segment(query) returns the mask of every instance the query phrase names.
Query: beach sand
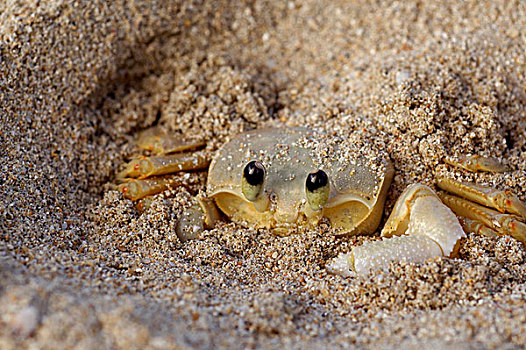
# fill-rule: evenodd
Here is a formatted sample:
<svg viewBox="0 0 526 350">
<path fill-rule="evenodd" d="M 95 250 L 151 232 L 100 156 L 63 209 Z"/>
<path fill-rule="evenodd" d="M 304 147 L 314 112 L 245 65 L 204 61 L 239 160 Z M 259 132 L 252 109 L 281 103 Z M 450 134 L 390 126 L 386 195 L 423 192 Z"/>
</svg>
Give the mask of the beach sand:
<svg viewBox="0 0 526 350">
<path fill-rule="evenodd" d="M 356 348 L 518 349 L 526 347 L 526 250 L 510 236 L 494 239 L 470 234 L 462 241 L 458 259 L 437 258 L 420 264 L 396 263 L 366 276 L 346 278 L 329 274 L 324 267 L 329 259 L 377 236 L 337 238 L 326 225 L 284 238 L 224 221 L 194 240 L 182 244 L 174 233 L 177 220 L 196 192 L 205 189 L 205 174 L 190 174 L 187 185 L 157 196 L 144 214 L 110 186 L 123 163 L 138 152 L 134 142 L 139 132 L 153 125 L 207 141 L 205 152 L 209 158 L 225 141 L 244 130 L 267 126 L 299 125 L 332 129 L 369 142 L 390 155 L 396 170 L 383 216 L 388 215 L 396 199 L 406 186 L 417 181 L 432 185 L 438 174 L 513 191 L 526 201 L 526 5 L 520 1 L 401 1 L 220 1 L 5 1 L 0 7 L 0 349 L 98 349 L 283 348 L 287 349 Z M 470 174 L 445 166 L 442 158 L 467 153 L 501 157 L 512 171 L 498 174 Z"/>
</svg>

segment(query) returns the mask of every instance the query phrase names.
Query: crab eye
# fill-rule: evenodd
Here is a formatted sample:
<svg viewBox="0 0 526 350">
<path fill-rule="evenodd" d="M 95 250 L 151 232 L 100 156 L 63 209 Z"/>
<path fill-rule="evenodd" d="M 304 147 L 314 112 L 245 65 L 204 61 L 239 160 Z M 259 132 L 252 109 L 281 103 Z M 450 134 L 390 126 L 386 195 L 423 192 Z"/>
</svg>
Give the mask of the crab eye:
<svg viewBox="0 0 526 350">
<path fill-rule="evenodd" d="M 258 198 L 262 192 L 265 178 L 265 169 L 263 165 L 259 162 L 255 161 L 250 161 L 245 167 L 243 171 L 241 187 L 243 193 L 246 199 L 252 202 Z"/>
<path fill-rule="evenodd" d="M 312 210 L 317 211 L 321 209 L 327 202 L 329 197 L 330 189 L 329 179 L 327 174 L 323 170 L 319 169 L 321 170 L 314 171 L 308 174 L 306 181 L 305 187 L 306 195 L 308 202 Z"/>
</svg>

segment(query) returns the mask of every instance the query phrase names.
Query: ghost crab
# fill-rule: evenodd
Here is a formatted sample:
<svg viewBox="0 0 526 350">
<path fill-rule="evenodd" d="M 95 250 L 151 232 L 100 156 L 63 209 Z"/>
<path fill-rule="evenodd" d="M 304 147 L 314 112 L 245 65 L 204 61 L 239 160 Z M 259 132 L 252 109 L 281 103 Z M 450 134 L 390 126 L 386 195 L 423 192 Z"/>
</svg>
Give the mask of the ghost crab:
<svg viewBox="0 0 526 350">
<path fill-rule="evenodd" d="M 386 197 L 394 172 L 389 157 L 376 151 L 367 143 L 351 143 L 333 134 L 318 130 L 295 127 L 288 128 L 255 130 L 238 135 L 220 149 L 209 166 L 207 194 L 198 198 L 197 203 L 179 221 L 177 232 L 182 241 L 195 237 L 204 227 L 211 227 L 220 215 L 216 207 L 231 220 L 246 227 L 267 228 L 282 236 L 299 227 L 313 227 L 323 220 L 327 221 L 338 235 L 373 234 L 380 222 Z M 339 255 L 328 264 L 329 271 L 345 275 L 355 272 L 361 275 L 372 269 L 384 266 L 394 260 L 417 262 L 438 256 L 454 257 L 457 253 L 460 239 L 466 236 L 463 229 L 491 236 L 506 234 L 526 243 L 526 225 L 517 219 L 526 217 L 526 205 L 509 192 L 458 182 L 445 178 L 437 178 L 437 187 L 453 194 L 437 194 L 430 187 L 420 184 L 411 185 L 402 193 L 381 233 L 382 240 L 369 242 L 353 248 L 351 252 Z M 138 145 L 157 155 L 135 159 L 117 176 L 122 182 L 120 189 L 128 199 L 137 200 L 162 191 L 168 186 L 178 186 L 167 174 L 179 171 L 205 169 L 209 164 L 206 158 L 186 151 L 202 147 L 203 143 L 191 142 L 151 129 L 139 136 Z M 472 156 L 462 158 L 450 164 L 472 171 L 506 171 L 499 162 L 489 158 Z M 453 211 L 462 218 L 462 227 Z"/>
</svg>

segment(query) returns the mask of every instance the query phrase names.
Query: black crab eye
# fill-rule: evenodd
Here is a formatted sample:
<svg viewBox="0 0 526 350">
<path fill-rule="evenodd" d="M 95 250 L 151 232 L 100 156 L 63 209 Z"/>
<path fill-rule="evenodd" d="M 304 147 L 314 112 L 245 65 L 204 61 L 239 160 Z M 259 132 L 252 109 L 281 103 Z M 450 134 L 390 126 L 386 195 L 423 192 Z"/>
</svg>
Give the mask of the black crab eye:
<svg viewBox="0 0 526 350">
<path fill-rule="evenodd" d="M 265 179 L 266 172 L 264 166 L 260 162 L 256 161 L 250 161 L 245 167 L 243 171 L 242 180 L 241 186 L 242 192 L 246 199 L 250 201 L 255 201 L 259 197 L 262 192 Z"/>
<path fill-rule="evenodd" d="M 330 187 L 328 175 L 322 170 L 320 169 L 309 173 L 306 179 L 305 188 L 307 200 L 312 210 L 317 211 L 321 209 L 327 202 L 329 197 L 330 191 Z"/>
</svg>

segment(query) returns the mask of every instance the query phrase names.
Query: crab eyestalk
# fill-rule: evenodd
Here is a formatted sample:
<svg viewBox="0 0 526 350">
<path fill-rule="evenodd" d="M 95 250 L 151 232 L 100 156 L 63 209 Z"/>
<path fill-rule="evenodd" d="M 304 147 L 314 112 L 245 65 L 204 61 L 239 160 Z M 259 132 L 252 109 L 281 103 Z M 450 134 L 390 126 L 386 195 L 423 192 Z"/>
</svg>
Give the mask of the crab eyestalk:
<svg viewBox="0 0 526 350">
<path fill-rule="evenodd" d="M 248 201 L 252 202 L 255 208 L 260 212 L 264 211 L 268 208 L 269 200 L 263 193 L 266 174 L 265 168 L 259 161 L 250 161 L 244 168 L 241 181 L 241 189 L 243 194 Z"/>
<path fill-rule="evenodd" d="M 328 200 L 329 199 L 330 189 L 329 179 L 327 175 L 322 169 L 309 173 L 306 180 L 305 189 L 307 200 L 312 210 L 317 211 L 321 210 Z"/>
</svg>

